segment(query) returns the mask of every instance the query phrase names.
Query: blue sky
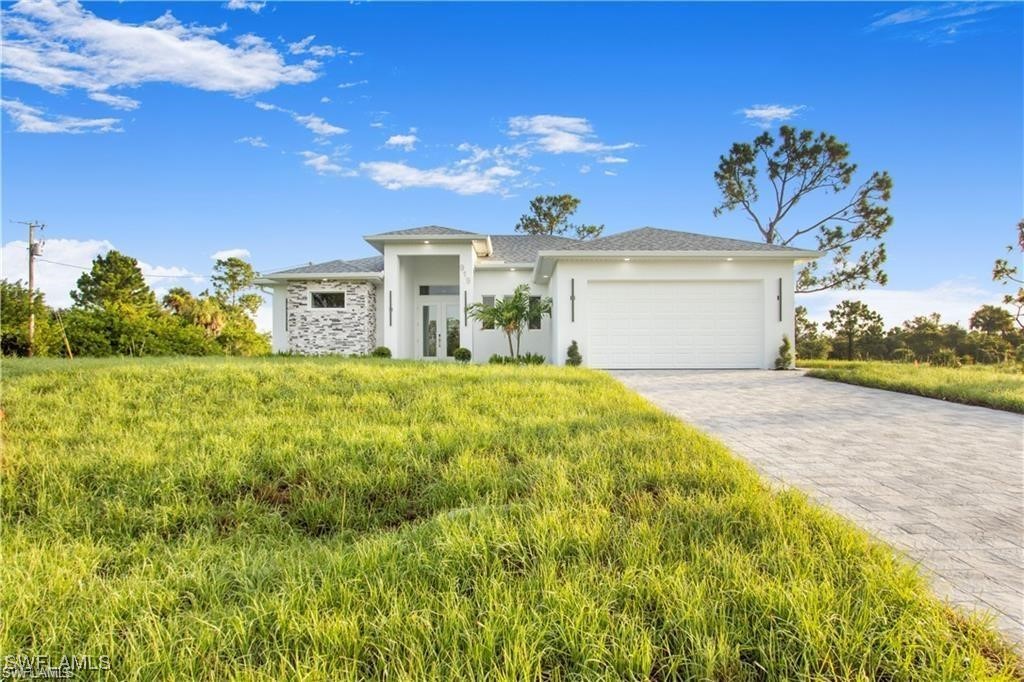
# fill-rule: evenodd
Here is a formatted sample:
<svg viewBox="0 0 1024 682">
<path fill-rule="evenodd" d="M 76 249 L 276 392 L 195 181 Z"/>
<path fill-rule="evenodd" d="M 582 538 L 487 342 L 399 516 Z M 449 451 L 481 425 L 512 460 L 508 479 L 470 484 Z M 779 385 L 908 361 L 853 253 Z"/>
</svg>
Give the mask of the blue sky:
<svg viewBox="0 0 1024 682">
<path fill-rule="evenodd" d="M 782 122 L 832 133 L 848 143 L 863 174 L 887 169 L 895 181 L 888 249 L 890 282 L 884 291 L 827 293 L 804 299 L 817 318 L 841 297 L 862 298 L 882 311 L 890 325 L 932 309 L 962 321 L 978 304 L 999 299 L 989 273 L 1023 214 L 1024 6 L 986 3 L 789 4 L 502 4 L 184 3 L 64 3 L 26 0 L 4 4 L 2 159 L 4 276 L 24 276 L 24 233 L 12 220 L 38 219 L 47 223 L 44 259 L 83 266 L 110 245 L 139 259 L 159 290 L 178 284 L 203 289 L 216 252 L 245 250 L 258 269 L 370 254 L 362 234 L 433 223 L 497 233 L 510 232 L 532 195 L 567 192 L 581 197 L 580 221 L 606 224 L 606 234 L 644 225 L 755 239 L 753 227 L 736 213 L 712 217 L 718 194 L 712 176 L 720 153 Z M 52 302 L 65 304 L 78 270 L 41 262 L 39 284 Z"/>
</svg>

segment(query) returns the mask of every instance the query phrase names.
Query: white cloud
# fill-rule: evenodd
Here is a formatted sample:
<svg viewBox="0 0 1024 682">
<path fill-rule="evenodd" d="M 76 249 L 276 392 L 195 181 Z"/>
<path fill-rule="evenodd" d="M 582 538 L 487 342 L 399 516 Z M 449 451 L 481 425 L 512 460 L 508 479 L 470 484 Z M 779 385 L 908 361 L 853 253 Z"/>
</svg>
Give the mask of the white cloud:
<svg viewBox="0 0 1024 682">
<path fill-rule="evenodd" d="M 47 117 L 46 113 L 41 109 L 27 105 L 17 100 L 3 100 L 0 104 L 9 117 L 15 122 L 17 132 L 46 134 L 59 133 L 75 134 L 89 132 L 103 133 L 122 131 L 118 126 L 120 119 L 114 118 L 95 118 L 91 119 L 60 115 L 51 117 Z"/>
<path fill-rule="evenodd" d="M 395 148 L 400 148 L 406 151 L 413 151 L 419 139 L 416 135 L 411 133 L 409 134 L 405 134 L 393 135 L 386 140 L 384 144 L 385 146 Z"/>
<path fill-rule="evenodd" d="M 290 65 L 265 39 L 251 34 L 238 35 L 230 45 L 213 38 L 225 28 L 181 23 L 168 11 L 151 21 L 139 24 L 101 18 L 88 11 L 76 0 L 20 0 L 4 12 L 3 57 L 5 78 L 35 85 L 52 92 L 80 89 L 90 93 L 103 93 L 113 88 L 134 86 L 154 82 L 169 83 L 203 90 L 241 95 L 270 90 L 280 85 L 310 82 L 318 77 L 316 61 Z M 113 101 L 122 105 L 128 102 L 113 94 Z"/>
<path fill-rule="evenodd" d="M 340 47 L 328 45 L 313 45 L 316 35 L 309 35 L 301 40 L 288 45 L 289 52 L 294 55 L 305 54 L 310 54 L 319 58 L 329 58 L 348 54 L 353 56 L 357 53 L 350 53 L 346 50 Z"/>
<path fill-rule="evenodd" d="M 628 159 L 622 157 L 616 156 L 608 155 L 598 159 L 599 163 L 606 164 L 623 164 L 628 163 Z"/>
<path fill-rule="evenodd" d="M 247 144 L 254 147 L 261 148 L 266 148 L 268 145 L 261 136 L 245 136 L 238 139 L 234 142 Z"/>
<path fill-rule="evenodd" d="M 298 153 L 304 158 L 303 165 L 310 167 L 319 175 L 341 175 L 347 177 L 351 177 L 357 175 L 354 170 L 345 168 L 329 156 L 329 155 L 307 150 Z"/>
<path fill-rule="evenodd" d="M 140 105 L 139 101 L 123 95 L 117 95 L 104 92 L 92 92 L 87 95 L 93 100 L 118 109 L 131 111 L 137 109 Z"/>
<path fill-rule="evenodd" d="M 981 2 L 963 3 L 926 3 L 884 14 L 870 24 L 869 29 L 875 29 L 908 24 L 943 21 L 968 17 L 1000 8 L 1002 4 Z"/>
<path fill-rule="evenodd" d="M 226 8 L 230 10 L 249 10 L 255 13 L 259 13 L 266 4 L 266 2 L 259 2 L 252 0 L 227 0 Z"/>
<path fill-rule="evenodd" d="M 346 89 L 362 85 L 368 84 L 368 80 L 358 80 L 360 81 L 348 82 L 339 83 L 338 88 Z"/>
<path fill-rule="evenodd" d="M 362 163 L 361 168 L 367 172 L 371 179 L 387 189 L 394 190 L 409 188 L 438 188 L 448 190 L 463 195 L 490 193 L 503 193 L 503 180 L 516 176 L 520 172 L 506 166 L 493 166 L 485 170 L 480 170 L 474 167 L 455 169 L 442 167 L 427 169 L 416 168 L 403 163 L 385 162 Z"/>
<path fill-rule="evenodd" d="M 807 106 L 799 105 L 758 104 L 741 110 L 746 120 L 756 126 L 767 129 L 778 123 L 790 120 Z"/>
<path fill-rule="evenodd" d="M 276 111 L 289 114 L 295 121 L 321 137 L 327 137 L 347 133 L 347 129 L 329 123 L 319 116 L 312 114 L 303 115 L 291 110 L 276 105 L 261 101 L 255 101 L 254 104 L 257 108 L 266 111 Z"/>
<path fill-rule="evenodd" d="M 618 175 L 617 172 L 609 170 L 604 170 L 603 173 L 604 175 L 614 177 Z"/>
<path fill-rule="evenodd" d="M 54 238 L 46 239 L 42 247 L 42 253 L 36 264 L 36 286 L 44 294 L 48 304 L 57 307 L 66 307 L 72 304 L 70 292 L 76 288 L 77 281 L 95 257 L 115 248 L 108 240 L 81 240 Z M 18 280 L 27 281 L 27 241 L 12 241 L 3 245 L 0 257 L 0 268 L 3 278 L 12 281 Z M 188 281 L 199 283 L 204 281 L 203 277 L 183 267 L 154 265 L 140 261 L 139 266 L 151 286 L 158 284 L 162 286 L 173 285 Z"/>
<path fill-rule="evenodd" d="M 381 122 L 372 122 L 369 124 L 371 128 L 381 128 L 385 125 Z"/>
<path fill-rule="evenodd" d="M 320 100 L 321 103 L 330 103 L 331 99 L 330 98 L 326 96 L 322 96 Z"/>
<path fill-rule="evenodd" d="M 332 136 L 347 133 L 347 129 L 328 123 L 322 118 L 313 114 L 303 115 L 292 113 L 293 119 L 311 131 L 320 136 Z"/>
<path fill-rule="evenodd" d="M 830 319 L 827 312 L 843 300 L 860 300 L 882 315 L 887 327 L 896 326 L 916 316 L 938 312 L 945 322 L 957 322 L 966 326 L 972 312 L 984 304 L 1001 305 L 1001 292 L 987 289 L 970 277 L 940 282 L 924 289 L 906 289 L 872 288 L 858 291 L 834 290 L 797 295 L 796 304 L 807 306 L 809 319 L 820 322 Z"/>
<path fill-rule="evenodd" d="M 234 257 L 235 258 L 249 258 L 251 255 L 250 251 L 244 248 L 232 248 L 230 249 L 220 250 L 209 256 L 213 260 L 223 260 Z"/>
<path fill-rule="evenodd" d="M 590 165 L 589 164 L 585 164 L 580 166 L 579 171 L 582 174 L 589 174 L 592 169 Z"/>
<path fill-rule="evenodd" d="M 637 146 L 633 143 L 607 144 L 598 140 L 591 124 L 586 118 L 551 115 L 535 115 L 510 117 L 508 124 L 508 135 L 513 136 L 528 136 L 539 149 L 553 154 L 572 153 L 593 153 L 627 149 Z"/>
</svg>

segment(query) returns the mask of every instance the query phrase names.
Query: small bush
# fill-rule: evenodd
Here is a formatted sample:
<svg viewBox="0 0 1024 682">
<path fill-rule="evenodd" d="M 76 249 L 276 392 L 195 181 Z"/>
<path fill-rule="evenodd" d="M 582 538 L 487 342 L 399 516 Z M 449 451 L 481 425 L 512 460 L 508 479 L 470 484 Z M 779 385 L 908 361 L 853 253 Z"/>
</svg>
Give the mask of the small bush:
<svg viewBox="0 0 1024 682">
<path fill-rule="evenodd" d="M 517 358 L 510 356 L 505 356 L 497 354 L 492 355 L 487 362 L 490 364 L 510 364 L 514 365 L 519 364 L 527 364 L 536 365 L 543 364 L 546 360 L 545 356 L 539 354 L 527 353 Z"/>
<path fill-rule="evenodd" d="M 463 347 L 459 347 L 454 351 L 453 356 L 456 361 L 462 363 L 468 363 L 472 358 L 472 354 L 470 350 Z"/>
<path fill-rule="evenodd" d="M 785 370 L 790 368 L 793 363 L 793 355 L 791 343 L 787 335 L 783 335 L 783 339 L 778 351 L 778 356 L 775 361 L 775 370 Z"/>
<path fill-rule="evenodd" d="M 577 341 L 573 340 L 568 348 L 566 364 L 569 366 L 578 366 L 582 364 L 583 359 L 579 349 Z"/>
<path fill-rule="evenodd" d="M 1017 347 L 1015 353 L 1015 358 L 1018 363 L 1024 363 L 1024 343 L 1023 343 Z"/>
<path fill-rule="evenodd" d="M 376 358 L 391 358 L 392 354 L 389 348 L 384 346 L 379 346 L 374 348 L 370 355 Z"/>
<path fill-rule="evenodd" d="M 896 362 L 905 363 L 913 362 L 915 358 L 914 352 L 909 348 L 904 347 L 894 349 L 891 354 L 891 359 Z"/>
<path fill-rule="evenodd" d="M 941 348 L 931 355 L 929 361 L 932 366 L 956 368 L 961 366 L 960 359 L 952 349 L 946 348 Z"/>
</svg>

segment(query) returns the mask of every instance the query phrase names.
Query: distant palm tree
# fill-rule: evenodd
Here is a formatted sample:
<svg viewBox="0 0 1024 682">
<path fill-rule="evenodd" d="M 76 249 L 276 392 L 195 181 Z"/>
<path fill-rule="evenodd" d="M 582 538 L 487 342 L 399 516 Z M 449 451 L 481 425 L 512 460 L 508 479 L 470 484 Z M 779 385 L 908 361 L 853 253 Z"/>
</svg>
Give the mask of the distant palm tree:
<svg viewBox="0 0 1024 682">
<path fill-rule="evenodd" d="M 506 298 L 495 298 L 494 304 L 475 303 L 467 307 L 468 314 L 488 327 L 500 328 L 506 335 L 509 346 L 510 356 L 519 358 L 522 332 L 528 328 L 530 322 L 552 314 L 552 299 L 545 297 L 535 297 L 531 300 L 529 284 L 522 284 L 517 287 L 512 295 Z"/>
</svg>

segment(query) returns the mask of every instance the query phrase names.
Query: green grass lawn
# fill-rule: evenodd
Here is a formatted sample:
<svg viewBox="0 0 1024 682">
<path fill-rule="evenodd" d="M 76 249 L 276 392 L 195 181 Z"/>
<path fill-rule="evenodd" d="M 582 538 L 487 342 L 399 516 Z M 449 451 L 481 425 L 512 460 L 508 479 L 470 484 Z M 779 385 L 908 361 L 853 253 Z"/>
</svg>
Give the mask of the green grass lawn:
<svg viewBox="0 0 1024 682">
<path fill-rule="evenodd" d="M 0 650 L 4 655 L 109 655 L 116 679 L 619 679 L 790 680 L 1021 679 L 1021 662 L 992 630 L 937 601 L 915 571 L 861 531 L 795 493 L 773 493 L 752 470 L 715 441 L 667 416 L 601 373 L 563 368 L 431 365 L 387 361 L 276 358 L 247 360 L 6 361 L 3 368 L 2 553 L 0 560 Z"/>
<path fill-rule="evenodd" d="M 977 405 L 1015 412 L 1024 413 L 1024 372 L 1012 367 L 993 365 L 976 365 L 957 368 L 933 367 L 926 365 L 917 366 L 907 363 L 871 361 L 798 360 L 798 366 L 810 369 L 808 376 L 918 395 L 971 405 Z"/>
</svg>

